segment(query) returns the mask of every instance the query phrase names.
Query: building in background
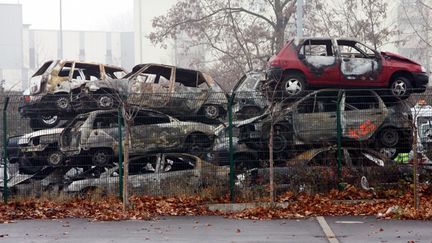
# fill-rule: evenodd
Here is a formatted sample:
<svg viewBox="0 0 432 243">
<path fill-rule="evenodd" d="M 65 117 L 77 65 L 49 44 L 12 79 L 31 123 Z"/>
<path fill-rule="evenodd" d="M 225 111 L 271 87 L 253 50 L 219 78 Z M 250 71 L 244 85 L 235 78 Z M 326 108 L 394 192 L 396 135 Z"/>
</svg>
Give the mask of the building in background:
<svg viewBox="0 0 432 243">
<path fill-rule="evenodd" d="M 22 6 L 19 4 L 0 4 L 0 31 L 1 35 L 0 42 L 0 82 L 3 83 L 6 90 L 11 88 L 12 84 L 9 80 L 19 81 L 24 72 L 22 68 L 23 66 L 23 33 L 22 10 Z M 21 84 L 18 82 L 17 88 L 21 89 Z"/>
<path fill-rule="evenodd" d="M 61 55 L 60 46 L 60 32 L 57 30 L 51 30 L 31 29 L 31 25 L 23 25 L 22 18 L 22 6 L 19 4 L 0 4 L 0 33 L 2 33 L 0 40 L 0 81 L 5 80 L 4 85 L 5 90 L 23 90 L 27 88 L 29 77 L 47 60 L 59 59 Z M 121 66 L 129 70 L 134 66 L 134 32 L 85 31 L 79 31 L 63 30 L 63 55 L 64 59 L 78 60 L 111 64 Z"/>
<path fill-rule="evenodd" d="M 431 10 L 422 5 L 420 1 L 416 0 L 404 0 L 399 3 L 397 10 L 397 23 L 399 35 L 398 37 L 399 41 L 398 49 L 398 53 L 403 56 L 410 58 L 422 64 L 430 74 L 431 71 L 431 49 L 432 39 L 430 35 L 431 27 L 430 28 L 431 14 Z"/>
</svg>

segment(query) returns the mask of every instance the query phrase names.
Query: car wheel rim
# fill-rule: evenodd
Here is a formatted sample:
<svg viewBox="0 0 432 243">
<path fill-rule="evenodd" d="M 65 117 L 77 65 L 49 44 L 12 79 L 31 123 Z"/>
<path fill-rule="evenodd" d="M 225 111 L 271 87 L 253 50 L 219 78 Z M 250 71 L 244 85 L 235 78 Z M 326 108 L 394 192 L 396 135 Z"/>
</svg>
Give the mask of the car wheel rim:
<svg viewBox="0 0 432 243">
<path fill-rule="evenodd" d="M 382 135 L 382 143 L 387 147 L 393 147 L 397 145 L 398 139 L 398 135 L 396 131 L 392 130 L 386 130 L 388 131 L 384 131 Z"/>
<path fill-rule="evenodd" d="M 99 165 L 105 165 L 107 162 L 107 155 L 103 152 L 98 152 L 93 156 L 94 164 Z"/>
<path fill-rule="evenodd" d="M 397 80 L 393 83 L 392 92 L 395 96 L 402 96 L 406 94 L 407 90 L 406 83 L 404 81 L 400 80 Z"/>
<path fill-rule="evenodd" d="M 386 158 L 390 159 L 394 158 L 395 154 L 396 156 L 397 149 L 395 148 L 381 148 L 380 151 L 380 153 L 386 157 Z"/>
<path fill-rule="evenodd" d="M 58 118 L 58 116 L 52 115 L 45 115 L 41 116 L 41 118 L 44 124 L 51 125 L 55 124 L 57 122 Z"/>
<path fill-rule="evenodd" d="M 69 105 L 69 102 L 67 98 L 65 97 L 61 97 L 57 99 L 56 104 L 58 108 L 63 109 L 67 109 Z"/>
<path fill-rule="evenodd" d="M 59 165 L 62 160 L 62 155 L 58 153 L 53 153 L 49 156 L 48 161 L 51 165 Z"/>
<path fill-rule="evenodd" d="M 294 95 L 300 93 L 302 90 L 302 86 L 301 82 L 297 79 L 288 79 L 285 84 L 285 89 L 286 93 L 290 95 Z"/>
<path fill-rule="evenodd" d="M 206 107 L 205 108 L 205 114 L 207 118 L 209 118 L 213 119 L 218 117 L 219 115 L 219 111 L 217 107 L 215 106 L 208 106 Z"/>
<path fill-rule="evenodd" d="M 102 96 L 101 98 L 100 96 L 99 102 L 99 106 L 102 108 L 110 108 L 112 107 L 114 102 L 113 101 L 112 97 L 106 96 Z"/>
</svg>

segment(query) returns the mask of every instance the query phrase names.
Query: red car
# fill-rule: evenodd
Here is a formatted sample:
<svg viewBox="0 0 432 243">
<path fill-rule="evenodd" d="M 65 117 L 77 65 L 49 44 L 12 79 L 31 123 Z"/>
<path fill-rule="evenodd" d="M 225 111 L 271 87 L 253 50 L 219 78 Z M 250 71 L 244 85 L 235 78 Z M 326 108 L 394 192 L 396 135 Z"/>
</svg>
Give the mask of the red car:
<svg viewBox="0 0 432 243">
<path fill-rule="evenodd" d="M 389 91 L 394 97 L 402 99 L 406 98 L 413 92 L 420 93 L 425 91 L 428 83 L 428 76 L 424 67 L 414 61 L 396 54 L 385 52 L 379 52 L 353 39 L 313 38 L 296 39 L 287 42 L 284 48 L 276 55 L 271 58 L 268 63 L 270 67 L 267 73 L 268 79 L 275 81 L 276 89 L 284 91 L 285 96 L 292 96 L 300 94 L 304 90 L 326 87 L 355 88 L 364 88 Z"/>
</svg>

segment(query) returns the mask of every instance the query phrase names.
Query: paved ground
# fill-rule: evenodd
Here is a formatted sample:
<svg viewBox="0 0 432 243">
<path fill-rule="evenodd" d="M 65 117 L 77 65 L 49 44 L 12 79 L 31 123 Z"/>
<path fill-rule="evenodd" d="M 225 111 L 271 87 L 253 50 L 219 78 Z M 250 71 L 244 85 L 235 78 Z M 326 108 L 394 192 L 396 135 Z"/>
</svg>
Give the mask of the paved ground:
<svg viewBox="0 0 432 243">
<path fill-rule="evenodd" d="M 220 217 L 169 217 L 151 221 L 92 222 L 87 220 L 74 219 L 58 220 L 21 220 L 8 224 L 0 224 L 0 242 L 93 242 L 157 242 L 161 241 L 176 242 L 406 242 L 412 241 L 432 243 L 432 222 L 418 221 L 395 221 L 377 220 L 372 217 L 365 218 L 361 217 L 325 217 L 324 221 L 313 218 L 302 220 L 282 220 L 260 221 L 227 219 Z M 329 237 L 333 232 L 337 238 Z"/>
</svg>

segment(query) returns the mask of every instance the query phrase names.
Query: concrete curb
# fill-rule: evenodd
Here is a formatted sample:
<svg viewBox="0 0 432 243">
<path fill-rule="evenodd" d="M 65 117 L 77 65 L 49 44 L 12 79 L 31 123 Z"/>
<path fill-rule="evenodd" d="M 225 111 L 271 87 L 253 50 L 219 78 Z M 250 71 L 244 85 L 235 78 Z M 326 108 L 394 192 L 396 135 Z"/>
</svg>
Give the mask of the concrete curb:
<svg viewBox="0 0 432 243">
<path fill-rule="evenodd" d="M 242 211 L 246 209 L 250 209 L 260 207 L 269 208 L 273 207 L 280 208 L 284 208 L 288 207 L 289 203 L 287 202 L 277 203 L 261 202 L 257 202 L 255 203 L 238 203 L 230 204 L 232 203 L 226 204 L 207 204 L 208 209 L 212 211 L 216 211 L 217 210 L 223 212 L 238 212 Z"/>
</svg>

